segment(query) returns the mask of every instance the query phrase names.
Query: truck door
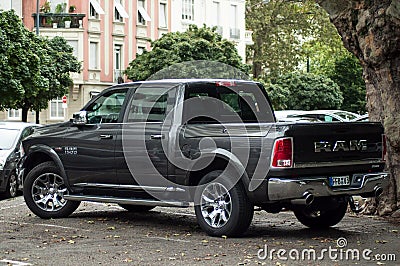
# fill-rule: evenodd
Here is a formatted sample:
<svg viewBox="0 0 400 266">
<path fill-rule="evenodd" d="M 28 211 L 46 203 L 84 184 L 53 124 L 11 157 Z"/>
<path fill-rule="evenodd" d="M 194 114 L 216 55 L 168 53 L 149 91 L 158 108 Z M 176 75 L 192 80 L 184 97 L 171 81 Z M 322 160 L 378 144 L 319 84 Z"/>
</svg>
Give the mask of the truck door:
<svg viewBox="0 0 400 266">
<path fill-rule="evenodd" d="M 116 133 L 121 126 L 120 119 L 125 98 L 128 88 L 119 88 L 102 94 L 86 108 L 88 123 L 84 125 L 77 125 L 71 126 L 66 136 L 66 142 L 61 156 L 66 170 L 70 185 L 85 186 L 98 186 L 114 184 L 118 184 L 116 175 L 115 152 Z"/>
<path fill-rule="evenodd" d="M 175 99 L 175 91 L 174 84 L 152 84 L 143 84 L 136 89 L 127 105 L 126 111 L 124 117 L 124 122 L 122 130 L 119 134 L 116 148 L 117 174 L 121 186 L 133 191 L 141 191 L 145 187 L 152 188 L 157 191 L 162 190 L 164 180 L 168 178 L 168 153 L 169 132 L 173 115 L 170 113 L 173 108 Z"/>
</svg>

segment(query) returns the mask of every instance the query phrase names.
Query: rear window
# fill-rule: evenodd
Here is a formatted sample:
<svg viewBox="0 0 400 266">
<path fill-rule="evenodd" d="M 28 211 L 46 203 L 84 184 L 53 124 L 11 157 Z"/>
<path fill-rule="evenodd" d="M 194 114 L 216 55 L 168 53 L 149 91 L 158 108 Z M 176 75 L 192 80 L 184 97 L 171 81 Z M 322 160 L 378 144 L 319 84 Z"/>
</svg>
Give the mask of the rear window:
<svg viewBox="0 0 400 266">
<path fill-rule="evenodd" d="M 187 86 L 185 91 L 184 116 L 183 121 L 191 124 L 198 123 L 239 123 L 243 122 L 247 123 L 270 122 L 274 121 L 272 111 L 267 97 L 261 88 L 256 83 L 231 84 L 231 86 L 224 86 L 208 83 L 199 84 L 195 83 Z"/>
</svg>

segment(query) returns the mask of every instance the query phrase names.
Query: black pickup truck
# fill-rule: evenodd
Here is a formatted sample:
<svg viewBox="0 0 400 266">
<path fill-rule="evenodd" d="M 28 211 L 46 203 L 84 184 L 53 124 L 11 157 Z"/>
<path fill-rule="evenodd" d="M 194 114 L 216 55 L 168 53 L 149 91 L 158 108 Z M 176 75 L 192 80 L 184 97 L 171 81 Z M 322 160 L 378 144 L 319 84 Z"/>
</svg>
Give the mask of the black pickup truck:
<svg viewBox="0 0 400 266">
<path fill-rule="evenodd" d="M 327 227 L 335 225 L 344 217 L 348 204 L 357 211 L 352 196 L 373 197 L 379 195 L 388 184 L 388 174 L 384 172 L 385 140 L 382 126 L 378 123 L 367 122 L 357 123 L 277 123 L 267 95 L 261 84 L 255 82 L 238 80 L 161 80 L 129 83 L 114 86 L 105 90 L 89 102 L 69 122 L 43 127 L 22 142 L 25 154 L 20 170 L 24 183 L 24 199 L 31 211 L 41 218 L 59 218 L 66 217 L 76 210 L 82 200 L 115 203 L 132 212 L 148 211 L 156 206 L 189 207 L 193 205 L 199 225 L 211 236 L 236 236 L 244 233 L 251 223 L 255 207 L 274 213 L 289 209 L 293 211 L 300 222 L 309 227 Z"/>
</svg>

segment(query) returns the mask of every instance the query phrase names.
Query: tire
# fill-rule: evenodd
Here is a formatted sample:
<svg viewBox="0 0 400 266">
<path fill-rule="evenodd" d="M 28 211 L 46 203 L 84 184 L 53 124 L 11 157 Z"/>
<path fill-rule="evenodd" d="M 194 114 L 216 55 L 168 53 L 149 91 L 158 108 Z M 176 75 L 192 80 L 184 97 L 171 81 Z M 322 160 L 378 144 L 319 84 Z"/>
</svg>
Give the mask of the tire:
<svg viewBox="0 0 400 266">
<path fill-rule="evenodd" d="M 15 172 L 11 172 L 11 173 L 8 179 L 5 192 L 3 194 L 4 197 L 7 198 L 12 198 L 17 196 L 18 192 L 18 182 L 17 176 Z"/>
<path fill-rule="evenodd" d="M 24 181 L 23 192 L 24 198 L 27 205 L 30 210 L 39 217 L 44 219 L 57 218 L 63 218 L 67 217 L 75 211 L 81 203 L 77 201 L 64 200 L 64 194 L 69 194 L 60 171 L 53 162 L 45 162 L 38 165 L 31 170 Z"/>
<path fill-rule="evenodd" d="M 347 210 L 348 201 L 344 198 L 338 198 L 336 199 L 331 199 L 326 202 L 318 205 L 320 206 L 324 205 L 329 207 L 333 205 L 334 206 L 328 209 L 318 208 L 313 207 L 313 203 L 309 206 L 304 207 L 293 210 L 297 219 L 304 225 L 311 228 L 315 228 L 322 229 L 330 227 L 335 225 L 339 223 L 343 218 Z"/>
<path fill-rule="evenodd" d="M 220 178 L 216 179 L 223 171 L 212 171 L 203 177 L 200 182 L 195 194 L 195 212 L 198 223 L 204 232 L 211 236 L 226 236 L 233 237 L 242 235 L 247 230 L 251 223 L 254 211 L 254 206 L 249 200 L 247 196 L 243 185 L 240 181 L 235 184 L 226 176 L 221 176 Z"/>
<path fill-rule="evenodd" d="M 137 205 L 123 204 L 117 204 L 121 207 L 130 212 L 146 212 L 151 210 L 156 207 L 154 206 Z"/>
</svg>

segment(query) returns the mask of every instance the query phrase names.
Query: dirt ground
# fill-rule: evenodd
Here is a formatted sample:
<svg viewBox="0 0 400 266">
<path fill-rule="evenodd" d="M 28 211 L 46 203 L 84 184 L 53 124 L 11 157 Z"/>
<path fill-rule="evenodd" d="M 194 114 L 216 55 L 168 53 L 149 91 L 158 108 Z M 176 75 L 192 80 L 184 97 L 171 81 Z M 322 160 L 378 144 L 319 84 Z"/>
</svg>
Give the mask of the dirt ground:
<svg viewBox="0 0 400 266">
<path fill-rule="evenodd" d="M 348 213 L 341 223 L 329 230 L 321 231 L 308 229 L 299 223 L 291 212 L 284 212 L 277 214 L 270 214 L 259 211 L 255 212 L 253 222 L 246 235 L 241 238 L 209 237 L 197 225 L 193 209 L 165 208 L 158 207 L 146 213 L 130 213 L 113 204 L 82 203 L 78 210 L 68 218 L 53 220 L 43 220 L 32 214 L 26 206 L 21 196 L 14 199 L 0 201 L 0 265 L 399 265 L 400 257 L 400 225 L 398 221 L 369 216 L 359 216 Z"/>
</svg>

